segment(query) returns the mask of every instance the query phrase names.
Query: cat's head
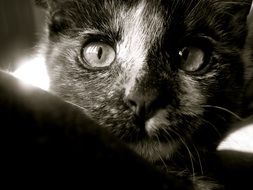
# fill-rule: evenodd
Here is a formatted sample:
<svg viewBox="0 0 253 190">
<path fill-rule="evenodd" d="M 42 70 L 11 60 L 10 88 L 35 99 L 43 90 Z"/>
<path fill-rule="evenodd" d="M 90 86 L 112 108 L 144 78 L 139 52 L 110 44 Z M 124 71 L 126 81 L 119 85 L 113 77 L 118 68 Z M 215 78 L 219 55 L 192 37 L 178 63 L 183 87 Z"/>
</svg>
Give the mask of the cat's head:
<svg viewBox="0 0 253 190">
<path fill-rule="evenodd" d="M 225 130 L 225 124 L 229 123 L 232 117 L 237 117 L 233 112 L 237 112 L 241 99 L 241 94 L 244 83 L 244 66 L 240 54 L 245 41 L 246 31 L 246 18 L 250 5 L 250 1 L 200 0 L 127 0 L 120 1 L 112 0 L 69 0 L 61 1 L 54 0 L 43 3 L 48 9 L 48 32 L 45 41 L 45 50 L 48 69 L 51 80 L 51 90 L 66 100 L 82 107 L 94 120 L 131 146 L 142 155 L 151 160 L 156 160 L 161 157 L 165 158 L 178 151 L 181 146 L 193 143 L 203 146 L 210 145 L 213 149 Z"/>
</svg>

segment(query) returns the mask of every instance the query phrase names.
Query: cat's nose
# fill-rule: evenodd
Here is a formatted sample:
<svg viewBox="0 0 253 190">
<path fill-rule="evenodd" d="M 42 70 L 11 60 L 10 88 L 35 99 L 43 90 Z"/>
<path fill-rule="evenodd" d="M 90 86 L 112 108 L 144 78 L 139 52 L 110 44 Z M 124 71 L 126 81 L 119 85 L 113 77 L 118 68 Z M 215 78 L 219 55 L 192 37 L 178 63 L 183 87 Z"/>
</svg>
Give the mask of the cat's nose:
<svg viewBox="0 0 253 190">
<path fill-rule="evenodd" d="M 130 93 L 129 95 L 124 98 L 125 103 L 127 104 L 129 108 L 131 108 L 133 112 L 134 112 L 137 117 L 143 120 L 147 119 L 151 113 L 152 111 L 152 105 L 155 100 L 155 96 L 140 94 L 142 93 Z"/>
</svg>

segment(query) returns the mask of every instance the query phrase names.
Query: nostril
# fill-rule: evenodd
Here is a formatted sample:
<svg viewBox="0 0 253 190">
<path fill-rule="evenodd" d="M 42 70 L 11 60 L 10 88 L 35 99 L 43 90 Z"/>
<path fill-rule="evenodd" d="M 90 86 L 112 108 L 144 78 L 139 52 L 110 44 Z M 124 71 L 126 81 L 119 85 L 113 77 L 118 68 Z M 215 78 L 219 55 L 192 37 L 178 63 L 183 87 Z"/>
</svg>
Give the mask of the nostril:
<svg viewBox="0 0 253 190">
<path fill-rule="evenodd" d="M 145 117 L 145 104 L 144 100 L 143 102 L 141 98 L 127 97 L 125 98 L 125 102 L 128 106 L 135 114 L 136 116 L 142 118 L 140 117 Z"/>
<path fill-rule="evenodd" d="M 142 120 L 144 120 L 151 116 L 153 114 L 153 110 L 154 110 L 156 106 L 155 106 L 157 98 L 157 95 L 155 94 L 145 93 L 141 93 L 137 91 L 132 91 L 132 92 L 125 96 L 124 99 L 125 104 L 132 110 L 135 115 L 136 116 Z"/>
<path fill-rule="evenodd" d="M 130 107 L 132 107 L 136 108 L 137 107 L 137 103 L 136 102 L 132 100 L 128 100 L 128 103 Z"/>
<path fill-rule="evenodd" d="M 125 102 L 130 109 L 134 112 L 136 113 L 138 108 L 138 103 L 131 99 L 125 99 Z"/>
</svg>

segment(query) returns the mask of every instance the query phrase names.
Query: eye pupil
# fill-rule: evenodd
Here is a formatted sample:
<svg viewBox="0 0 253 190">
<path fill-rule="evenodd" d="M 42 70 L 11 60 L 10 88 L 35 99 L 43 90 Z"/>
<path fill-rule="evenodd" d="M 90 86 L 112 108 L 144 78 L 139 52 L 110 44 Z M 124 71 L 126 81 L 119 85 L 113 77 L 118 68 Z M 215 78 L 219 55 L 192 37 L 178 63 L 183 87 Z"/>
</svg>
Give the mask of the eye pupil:
<svg viewBox="0 0 253 190">
<path fill-rule="evenodd" d="M 103 51 L 102 47 L 99 47 L 97 57 L 98 55 L 98 59 L 101 59 L 103 52 Z"/>
</svg>

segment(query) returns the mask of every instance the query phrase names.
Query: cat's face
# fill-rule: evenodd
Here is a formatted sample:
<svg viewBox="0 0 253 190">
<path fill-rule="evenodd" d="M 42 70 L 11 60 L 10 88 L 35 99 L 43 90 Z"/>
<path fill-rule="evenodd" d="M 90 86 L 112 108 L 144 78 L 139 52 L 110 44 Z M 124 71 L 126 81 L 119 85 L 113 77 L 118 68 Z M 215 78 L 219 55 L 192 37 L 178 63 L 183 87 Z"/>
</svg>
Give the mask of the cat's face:
<svg viewBox="0 0 253 190">
<path fill-rule="evenodd" d="M 224 130 L 224 122 L 228 123 L 230 115 L 225 108 L 236 112 L 240 99 L 240 95 L 244 77 L 244 66 L 241 60 L 240 53 L 245 37 L 245 21 L 247 12 L 250 6 L 246 1 L 241 2 L 204 0 L 126 0 L 122 1 L 110 0 L 81 1 L 61 1 L 52 3 L 50 9 L 48 38 L 46 42 L 46 51 L 48 68 L 51 80 L 51 90 L 66 100 L 82 107 L 94 120 L 113 134 L 127 143 L 143 156 L 151 160 L 168 157 L 187 143 L 198 143 L 204 145 L 211 142 L 214 144 Z"/>
</svg>

